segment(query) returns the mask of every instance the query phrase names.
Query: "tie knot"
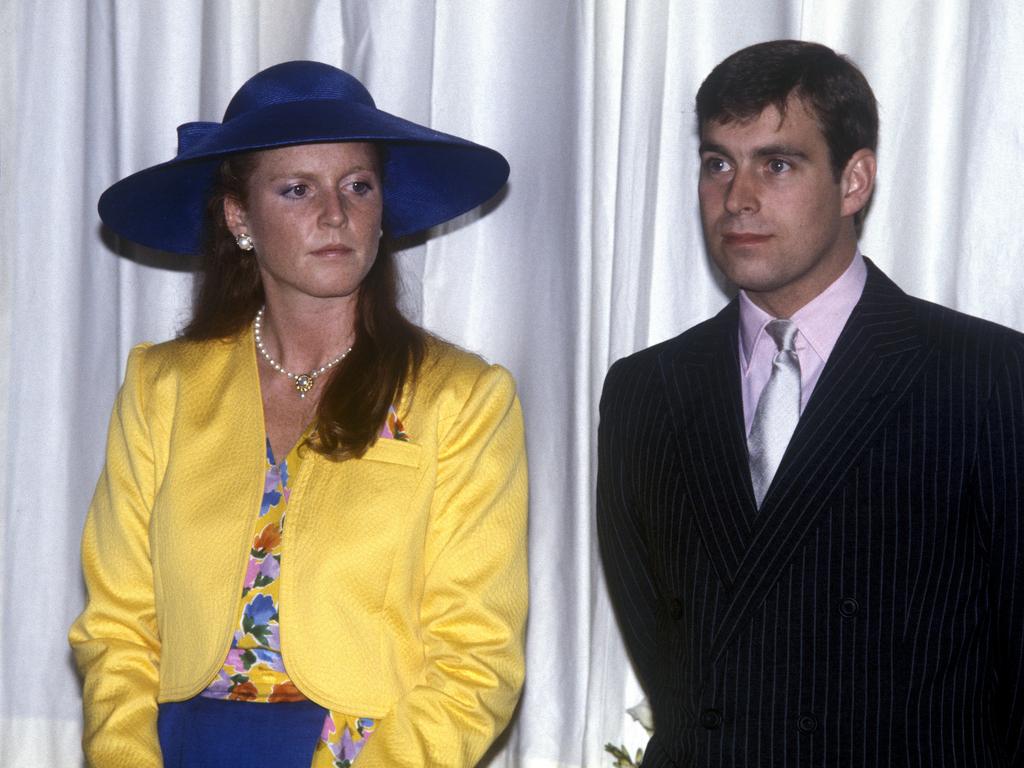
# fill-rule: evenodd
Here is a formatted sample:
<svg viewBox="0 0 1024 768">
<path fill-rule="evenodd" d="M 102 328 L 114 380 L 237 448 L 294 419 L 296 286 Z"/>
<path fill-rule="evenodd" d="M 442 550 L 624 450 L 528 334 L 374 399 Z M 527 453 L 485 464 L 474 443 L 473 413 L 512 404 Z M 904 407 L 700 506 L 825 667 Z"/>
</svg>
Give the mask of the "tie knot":
<svg viewBox="0 0 1024 768">
<path fill-rule="evenodd" d="M 766 331 L 770 337 L 774 340 L 779 350 L 792 352 L 795 351 L 794 341 L 798 328 L 791 320 L 785 319 L 776 319 L 769 322 L 766 327 Z"/>
</svg>

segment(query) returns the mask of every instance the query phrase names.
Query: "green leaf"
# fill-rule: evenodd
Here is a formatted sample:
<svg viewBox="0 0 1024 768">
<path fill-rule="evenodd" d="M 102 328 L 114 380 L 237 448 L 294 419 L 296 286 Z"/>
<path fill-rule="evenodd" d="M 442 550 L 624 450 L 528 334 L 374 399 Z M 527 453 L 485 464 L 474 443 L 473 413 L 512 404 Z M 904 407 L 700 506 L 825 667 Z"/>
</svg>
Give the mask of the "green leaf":
<svg viewBox="0 0 1024 768">
<path fill-rule="evenodd" d="M 249 630 L 249 634 L 253 636 L 261 645 L 266 645 L 270 631 L 269 625 L 263 624 L 254 626 Z"/>
<path fill-rule="evenodd" d="M 639 762 L 634 762 L 625 746 L 616 746 L 608 742 L 603 749 L 615 758 L 613 765 L 616 768 L 639 768 Z M 638 752 L 639 756 L 643 752 Z"/>
</svg>

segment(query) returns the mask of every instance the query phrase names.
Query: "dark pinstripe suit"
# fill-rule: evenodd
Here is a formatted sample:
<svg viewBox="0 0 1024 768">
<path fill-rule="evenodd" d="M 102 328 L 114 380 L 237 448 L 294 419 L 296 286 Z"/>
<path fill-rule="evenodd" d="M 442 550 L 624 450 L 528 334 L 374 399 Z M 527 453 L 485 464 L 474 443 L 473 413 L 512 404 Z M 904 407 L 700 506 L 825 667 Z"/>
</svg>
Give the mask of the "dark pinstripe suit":
<svg viewBox="0 0 1024 768">
<path fill-rule="evenodd" d="M 598 529 L 607 580 L 629 650 L 655 712 L 656 730 L 644 766 L 1024 766 L 1024 514 L 1024 335 L 905 295 L 870 263 L 867 284 L 812 394 L 760 512 L 755 511 L 744 436 L 738 361 L 736 303 L 681 336 L 617 362 L 608 374 L 602 399 L 599 438 Z"/>
</svg>

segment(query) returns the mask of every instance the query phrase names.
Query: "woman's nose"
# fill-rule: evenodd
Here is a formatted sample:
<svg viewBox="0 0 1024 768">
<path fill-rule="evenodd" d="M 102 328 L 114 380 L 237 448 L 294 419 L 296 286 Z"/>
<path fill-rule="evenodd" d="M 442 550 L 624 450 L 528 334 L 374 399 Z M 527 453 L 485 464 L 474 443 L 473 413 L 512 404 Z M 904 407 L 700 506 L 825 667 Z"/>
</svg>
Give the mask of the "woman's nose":
<svg viewBox="0 0 1024 768">
<path fill-rule="evenodd" d="M 347 214 L 345 210 L 345 202 L 343 196 L 340 192 L 333 192 L 324 196 L 321 214 L 321 219 L 322 223 L 328 226 L 344 226 L 347 222 Z"/>
</svg>

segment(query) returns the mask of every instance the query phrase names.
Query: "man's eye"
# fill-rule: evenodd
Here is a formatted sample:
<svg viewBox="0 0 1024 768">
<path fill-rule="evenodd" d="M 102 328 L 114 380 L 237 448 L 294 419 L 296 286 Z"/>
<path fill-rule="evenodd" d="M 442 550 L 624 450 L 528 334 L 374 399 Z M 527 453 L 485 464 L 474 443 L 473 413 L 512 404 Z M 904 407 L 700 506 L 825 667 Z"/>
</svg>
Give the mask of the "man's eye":
<svg viewBox="0 0 1024 768">
<path fill-rule="evenodd" d="M 721 158 L 713 157 L 706 160 L 706 167 L 709 172 L 714 173 L 720 173 L 728 169 L 728 164 Z"/>
<path fill-rule="evenodd" d="M 352 191 L 359 195 L 364 195 L 370 192 L 372 188 L 368 182 L 359 180 L 352 182 L 351 187 Z"/>
<path fill-rule="evenodd" d="M 768 162 L 768 167 L 771 172 L 775 174 L 783 173 L 790 168 L 789 162 L 779 159 L 773 159 Z"/>
<path fill-rule="evenodd" d="M 304 197 L 308 191 L 308 186 L 304 184 L 297 184 L 290 187 L 286 190 L 286 195 L 291 197 L 300 198 Z"/>
</svg>

